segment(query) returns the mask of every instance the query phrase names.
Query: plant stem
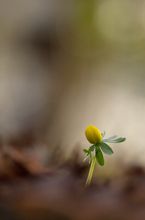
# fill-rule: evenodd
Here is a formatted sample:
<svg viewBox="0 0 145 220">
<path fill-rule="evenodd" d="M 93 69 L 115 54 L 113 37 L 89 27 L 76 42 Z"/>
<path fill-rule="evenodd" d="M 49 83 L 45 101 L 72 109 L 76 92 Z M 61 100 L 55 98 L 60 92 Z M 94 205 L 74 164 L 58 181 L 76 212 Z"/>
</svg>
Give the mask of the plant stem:
<svg viewBox="0 0 145 220">
<path fill-rule="evenodd" d="M 91 161 L 91 163 L 88 175 L 86 183 L 86 186 L 90 185 L 90 184 L 92 180 L 93 175 L 96 164 L 96 157 L 94 156 Z"/>
</svg>

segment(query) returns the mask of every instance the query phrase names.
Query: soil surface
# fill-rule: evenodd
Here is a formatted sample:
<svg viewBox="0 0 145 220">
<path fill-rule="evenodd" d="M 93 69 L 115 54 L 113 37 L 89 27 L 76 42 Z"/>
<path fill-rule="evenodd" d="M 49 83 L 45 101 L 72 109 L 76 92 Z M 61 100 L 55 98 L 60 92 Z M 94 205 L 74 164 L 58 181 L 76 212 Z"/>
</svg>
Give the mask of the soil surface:
<svg viewBox="0 0 145 220">
<path fill-rule="evenodd" d="M 128 169 L 123 177 L 118 178 L 111 180 L 101 180 L 96 178 L 89 187 L 85 187 L 85 183 L 86 175 L 88 171 L 88 167 L 72 161 L 70 161 L 56 168 L 49 167 L 49 169 L 43 167 L 34 160 L 30 161 L 23 158 L 19 155 L 15 156 L 10 156 L 6 155 L 1 159 L 0 192 L 0 219 L 3 220 L 69 220 L 122 220 L 145 220 L 145 172 L 144 168 L 135 166 Z"/>
</svg>

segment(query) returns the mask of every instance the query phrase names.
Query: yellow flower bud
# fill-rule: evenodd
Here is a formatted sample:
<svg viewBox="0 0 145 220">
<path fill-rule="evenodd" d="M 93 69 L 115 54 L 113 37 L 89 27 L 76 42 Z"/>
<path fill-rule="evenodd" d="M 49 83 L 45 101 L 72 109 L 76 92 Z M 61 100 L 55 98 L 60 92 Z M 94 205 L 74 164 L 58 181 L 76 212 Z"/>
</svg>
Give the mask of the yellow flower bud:
<svg viewBox="0 0 145 220">
<path fill-rule="evenodd" d="M 96 144 L 101 142 L 102 140 L 102 135 L 99 129 L 96 127 L 92 125 L 91 125 L 87 127 L 85 133 L 87 140 L 92 144 Z"/>
</svg>

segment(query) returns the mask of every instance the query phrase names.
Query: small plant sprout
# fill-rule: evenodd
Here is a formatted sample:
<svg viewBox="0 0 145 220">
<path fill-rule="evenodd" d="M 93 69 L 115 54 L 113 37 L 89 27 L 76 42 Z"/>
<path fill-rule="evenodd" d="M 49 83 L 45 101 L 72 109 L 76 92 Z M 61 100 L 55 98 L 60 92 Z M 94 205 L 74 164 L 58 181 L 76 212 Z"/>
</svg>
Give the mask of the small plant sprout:
<svg viewBox="0 0 145 220">
<path fill-rule="evenodd" d="M 113 151 L 111 148 L 108 144 L 113 143 L 120 143 L 125 141 L 127 139 L 123 137 L 118 137 L 117 135 L 109 137 L 110 138 L 105 138 L 105 132 L 101 133 L 101 131 L 96 127 L 92 125 L 91 125 L 87 127 L 85 133 L 87 140 L 92 144 L 88 149 L 84 149 L 85 156 L 86 156 L 84 160 L 88 159 L 90 166 L 89 172 L 88 175 L 86 182 L 86 185 L 88 185 L 91 183 L 94 171 L 95 168 L 97 163 L 102 166 L 104 165 L 104 158 L 103 153 L 110 155 L 114 154 L 113 153 Z"/>
</svg>

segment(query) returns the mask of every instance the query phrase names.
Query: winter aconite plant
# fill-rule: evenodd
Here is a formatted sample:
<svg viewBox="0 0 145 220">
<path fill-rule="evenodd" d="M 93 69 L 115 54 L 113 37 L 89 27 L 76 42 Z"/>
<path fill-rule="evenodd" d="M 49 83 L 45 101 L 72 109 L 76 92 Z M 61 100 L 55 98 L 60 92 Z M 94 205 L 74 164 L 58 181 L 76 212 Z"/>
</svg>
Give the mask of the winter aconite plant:
<svg viewBox="0 0 145 220">
<path fill-rule="evenodd" d="M 111 148 L 108 144 L 109 143 L 120 143 L 125 141 L 127 139 L 123 137 L 114 136 L 107 138 L 105 138 L 105 132 L 103 133 L 96 127 L 92 125 L 91 125 L 87 127 L 85 133 L 87 140 L 92 144 L 88 149 L 84 149 L 84 151 L 86 155 L 85 159 L 88 159 L 90 164 L 90 166 L 89 173 L 87 178 L 86 185 L 89 185 L 91 182 L 93 175 L 95 167 L 97 163 L 102 166 L 104 165 L 104 158 L 103 153 L 110 155 L 113 154 L 113 150 Z"/>
</svg>

